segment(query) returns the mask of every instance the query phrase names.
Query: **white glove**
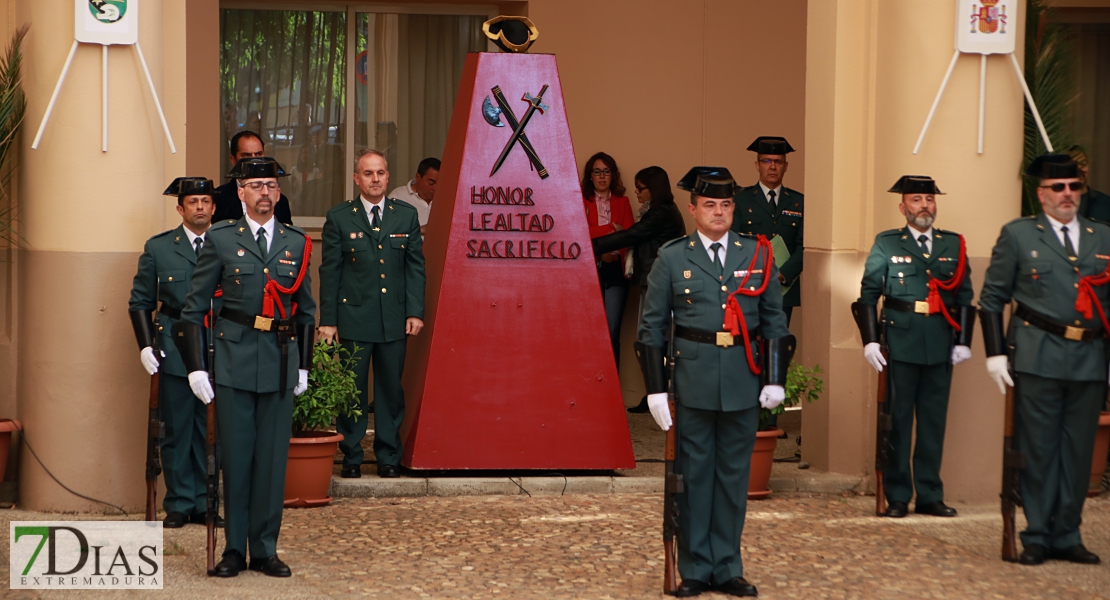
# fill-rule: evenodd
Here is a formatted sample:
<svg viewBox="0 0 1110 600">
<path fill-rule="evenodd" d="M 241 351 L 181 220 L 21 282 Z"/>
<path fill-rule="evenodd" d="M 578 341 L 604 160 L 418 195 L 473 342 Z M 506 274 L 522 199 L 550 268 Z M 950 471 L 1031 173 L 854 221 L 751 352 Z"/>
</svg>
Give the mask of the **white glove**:
<svg viewBox="0 0 1110 600">
<path fill-rule="evenodd" d="M 307 390 L 308 384 L 309 372 L 304 369 L 299 369 L 298 372 L 299 377 L 298 382 L 293 391 L 294 396 L 299 396 Z"/>
<path fill-rule="evenodd" d="M 149 375 L 153 375 L 158 372 L 160 363 L 158 359 L 155 355 L 152 347 L 148 346 L 142 349 L 140 353 L 140 359 L 142 365 Z M 164 357 L 165 356 L 164 352 L 160 354 Z"/>
<path fill-rule="evenodd" d="M 883 367 L 887 364 L 881 352 L 879 343 L 874 342 L 864 345 L 864 356 L 867 361 L 876 371 L 881 373 L 883 371 Z"/>
<path fill-rule="evenodd" d="M 663 431 L 669 430 L 672 425 L 672 421 L 666 393 L 648 394 L 647 401 L 650 412 L 658 425 Z"/>
<path fill-rule="evenodd" d="M 206 405 L 211 403 L 214 398 L 214 393 L 206 371 L 197 370 L 188 374 L 189 383 L 194 395 Z"/>
<path fill-rule="evenodd" d="M 1008 359 L 1006 355 L 989 356 L 986 360 L 986 365 L 988 373 L 998 386 L 1002 394 L 1006 394 L 1006 385 L 1013 387 L 1014 383 L 1008 371 Z"/>
<path fill-rule="evenodd" d="M 773 409 L 783 403 L 785 396 L 785 390 L 783 386 L 779 385 L 767 385 L 762 388 L 759 398 L 759 402 L 762 407 L 766 409 Z"/>
<path fill-rule="evenodd" d="M 971 358 L 972 355 L 969 347 L 962 345 L 955 345 L 952 349 L 951 360 L 952 365 L 957 365 Z"/>
</svg>

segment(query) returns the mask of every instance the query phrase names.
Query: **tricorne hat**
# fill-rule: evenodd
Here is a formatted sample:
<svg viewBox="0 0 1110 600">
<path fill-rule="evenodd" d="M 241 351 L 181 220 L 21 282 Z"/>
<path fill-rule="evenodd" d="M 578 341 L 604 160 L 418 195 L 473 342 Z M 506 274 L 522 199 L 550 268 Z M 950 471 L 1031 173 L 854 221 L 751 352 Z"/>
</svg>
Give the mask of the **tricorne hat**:
<svg viewBox="0 0 1110 600">
<path fill-rule="evenodd" d="M 503 15 L 492 18 L 483 24 L 483 33 L 501 49 L 506 52 L 517 53 L 524 53 L 538 37 L 538 30 L 528 17 Z"/>
<path fill-rule="evenodd" d="M 1068 154 L 1044 154 L 1037 157 L 1029 164 L 1024 173 L 1026 176 L 1043 179 L 1071 179 L 1080 177 L 1077 163 Z"/>
<path fill-rule="evenodd" d="M 283 177 L 288 175 L 274 158 L 270 157 L 249 157 L 240 159 L 228 174 L 229 179 L 238 179 L 273 178 Z"/>
<path fill-rule="evenodd" d="M 760 154 L 783 155 L 795 151 L 790 145 L 785 138 L 776 136 L 760 136 L 746 149 L 750 151 Z"/>
<path fill-rule="evenodd" d="M 163 195 L 183 197 L 183 196 L 200 195 L 213 195 L 215 188 L 213 181 L 203 177 L 178 177 L 173 180 L 163 193 Z"/>
<path fill-rule="evenodd" d="M 681 189 L 702 197 L 720 199 L 732 198 L 740 188 L 737 184 L 727 168 L 719 167 L 695 166 L 676 185 Z"/>
<path fill-rule="evenodd" d="M 930 176 L 914 175 L 904 175 L 887 191 L 891 193 L 902 194 L 921 194 L 944 195 L 937 186 L 935 181 Z"/>
</svg>

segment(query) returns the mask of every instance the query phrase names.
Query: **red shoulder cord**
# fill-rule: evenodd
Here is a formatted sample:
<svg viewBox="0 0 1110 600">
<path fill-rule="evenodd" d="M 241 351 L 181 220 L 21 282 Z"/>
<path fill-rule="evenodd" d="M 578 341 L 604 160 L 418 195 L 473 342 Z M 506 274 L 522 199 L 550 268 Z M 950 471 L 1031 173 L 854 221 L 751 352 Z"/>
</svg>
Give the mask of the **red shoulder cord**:
<svg viewBox="0 0 1110 600">
<path fill-rule="evenodd" d="M 960 242 L 959 252 L 956 271 L 951 278 L 941 281 L 929 275 L 929 280 L 928 284 L 929 290 L 926 301 L 929 309 L 929 314 L 941 313 L 945 319 L 957 332 L 961 331 L 961 327 L 950 315 L 946 306 L 940 296 L 939 290 L 951 291 L 956 289 L 961 285 L 966 273 L 966 244 L 963 235 L 958 235 Z"/>
<path fill-rule="evenodd" d="M 287 317 L 284 307 L 280 301 L 279 294 L 292 294 L 298 290 L 305 276 L 312 248 L 311 238 L 305 235 L 305 245 L 301 267 L 295 282 L 288 288 L 283 287 L 270 277 L 269 273 L 265 273 L 267 280 L 264 290 L 263 310 L 262 316 L 270 318 L 274 317 L 274 309 L 275 303 L 283 320 Z M 297 304 L 293 302 L 291 312 L 295 313 L 297 309 Z"/>
<path fill-rule="evenodd" d="M 1104 285 L 1110 281 L 1110 262 L 1104 271 L 1096 275 L 1083 276 L 1078 283 L 1078 295 L 1075 304 L 1075 309 L 1089 319 L 1093 318 L 1092 305 L 1096 308 L 1105 331 L 1110 331 L 1110 326 L 1105 315 L 1101 304 L 1095 295 L 1093 287 Z"/>
<path fill-rule="evenodd" d="M 735 291 L 729 294 L 726 305 L 723 328 L 734 336 L 742 336 L 749 366 L 752 373 L 758 376 L 761 372 L 760 367 L 756 364 L 751 347 L 749 331 L 743 312 L 736 297 L 737 294 L 751 297 L 761 295 L 765 290 L 771 273 L 770 269 L 773 251 L 769 241 L 764 235 L 758 235 L 756 250 L 748 269 Z M 759 288 L 751 289 L 745 287 L 755 269 L 762 250 L 766 251 L 762 273 L 762 283 Z"/>
</svg>

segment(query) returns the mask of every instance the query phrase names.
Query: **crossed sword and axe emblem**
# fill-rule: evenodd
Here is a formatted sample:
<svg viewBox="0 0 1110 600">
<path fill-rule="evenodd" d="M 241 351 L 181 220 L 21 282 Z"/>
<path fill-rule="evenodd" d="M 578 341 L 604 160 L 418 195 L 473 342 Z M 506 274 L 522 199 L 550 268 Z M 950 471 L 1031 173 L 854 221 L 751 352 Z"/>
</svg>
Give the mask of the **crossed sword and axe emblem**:
<svg viewBox="0 0 1110 600">
<path fill-rule="evenodd" d="M 500 117 L 503 115 L 513 131 L 511 136 L 491 170 L 490 177 L 497 172 L 514 146 L 519 142 L 527 155 L 531 164 L 537 171 L 541 179 L 545 179 L 550 175 L 541 162 L 534 148 L 523 131 L 536 111 L 544 114 L 549 107 L 541 102 L 548 87 L 545 83 L 535 98 L 526 92 L 521 99 L 529 105 L 519 122 L 499 86 L 495 86 L 490 90 L 498 106 L 492 104 L 488 95 L 484 100 L 482 113 L 487 123 L 495 127 L 505 127 Z"/>
</svg>

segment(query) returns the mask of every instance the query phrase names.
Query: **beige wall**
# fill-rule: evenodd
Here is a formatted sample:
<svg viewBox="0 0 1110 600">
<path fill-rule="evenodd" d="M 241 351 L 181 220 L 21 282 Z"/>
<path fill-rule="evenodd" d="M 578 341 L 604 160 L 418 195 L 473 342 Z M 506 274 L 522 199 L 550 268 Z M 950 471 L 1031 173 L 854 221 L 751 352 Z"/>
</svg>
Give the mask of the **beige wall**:
<svg viewBox="0 0 1110 600">
<path fill-rule="evenodd" d="M 1022 94 L 1008 57 L 988 58 L 985 154 L 976 154 L 979 57 L 961 56 L 919 155 L 912 155 L 913 146 L 952 54 L 955 0 L 888 2 L 877 0 L 829 0 L 809 3 L 806 138 L 810 153 L 806 177 L 808 194 L 828 201 L 808 204 L 807 267 L 803 285 L 807 316 L 802 361 L 828 365 L 827 394 L 803 413 L 803 458 L 819 469 L 870 476 L 873 472 L 876 375 L 863 360 L 858 332 L 849 315 L 849 304 L 857 298 L 863 263 L 876 233 L 905 224 L 896 207 L 899 197 L 884 193 L 901 174 L 931 174 L 948 195 L 939 197 L 937 226 L 965 234 L 976 291 L 1000 226 L 1021 213 L 1018 171 L 1022 152 Z M 1003 398 L 986 375 L 981 340 L 977 332 L 972 360 L 954 369 L 943 469 L 947 501 L 988 501 L 998 495 Z M 1011 27 L 1022 32 L 1020 20 Z"/>
</svg>

